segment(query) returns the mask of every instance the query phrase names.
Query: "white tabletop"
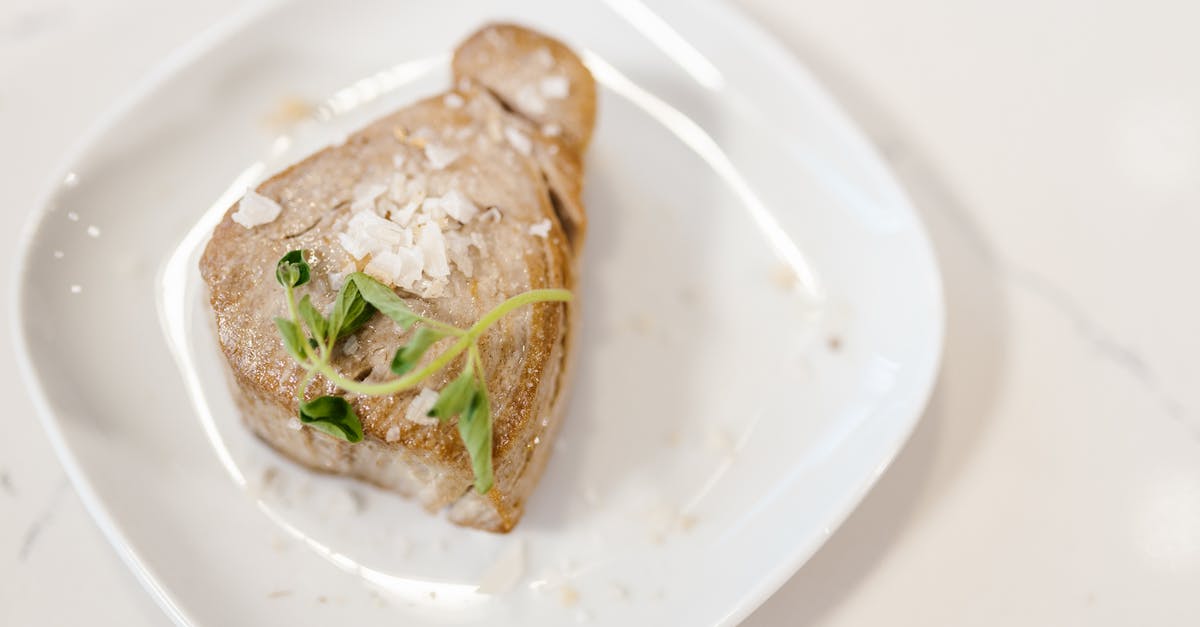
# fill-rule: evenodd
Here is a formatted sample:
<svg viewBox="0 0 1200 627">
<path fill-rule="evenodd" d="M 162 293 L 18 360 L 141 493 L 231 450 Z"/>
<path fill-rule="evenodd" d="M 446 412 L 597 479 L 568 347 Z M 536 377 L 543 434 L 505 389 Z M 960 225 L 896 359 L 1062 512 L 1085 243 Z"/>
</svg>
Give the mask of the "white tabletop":
<svg viewBox="0 0 1200 627">
<path fill-rule="evenodd" d="M 1200 4 L 1186 0 L 1104 4 L 1079 0 L 966 3 L 949 0 L 880 1 L 740 0 L 742 5 L 820 75 L 891 160 L 930 227 L 947 283 L 949 329 L 943 372 L 929 409 L 912 440 L 864 503 L 819 553 L 746 623 L 750 625 L 1191 625 L 1200 621 L 1200 370 L 1200 281 L 1200 129 Z M 65 150 L 104 109 L 168 52 L 223 16 L 234 0 L 165 3 L 148 0 L 2 0 L 0 9 L 0 248 L 11 251 L 36 195 Z M 167 622 L 104 541 L 67 482 L 16 375 L 9 333 L 0 334 L 0 394 L 5 400 L 5 436 L 0 438 L 0 625 L 159 625 Z M 0 272 L 0 293 L 11 294 L 12 275 Z"/>
</svg>

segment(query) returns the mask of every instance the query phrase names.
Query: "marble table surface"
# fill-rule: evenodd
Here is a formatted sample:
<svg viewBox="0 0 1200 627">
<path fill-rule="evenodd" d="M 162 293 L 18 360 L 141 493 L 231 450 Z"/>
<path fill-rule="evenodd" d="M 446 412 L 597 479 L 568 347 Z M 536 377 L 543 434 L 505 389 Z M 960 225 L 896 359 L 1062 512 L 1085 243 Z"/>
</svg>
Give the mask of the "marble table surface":
<svg viewBox="0 0 1200 627">
<path fill-rule="evenodd" d="M 860 507 L 813 559 L 747 621 L 747 625 L 1192 625 L 1200 623 L 1200 370 L 1200 293 L 1190 269 L 1200 269 L 1200 58 L 1200 4 L 1184 0 L 1126 3 L 1068 0 L 1011 2 L 739 0 L 741 6 L 787 45 L 824 80 L 892 162 L 928 224 L 945 274 L 949 323 L 944 368 L 928 411 L 908 446 Z M 2 0 L 0 18 L 0 250 L 11 251 L 36 195 L 65 149 L 115 100 L 166 54 L 229 12 L 234 0 L 159 3 L 148 0 Z M 161 625 L 167 622 L 102 538 L 62 473 L 15 371 L 6 307 L 0 308 L 0 394 L 5 400 L 0 456 L 0 625 Z M 2 272 L 0 293 L 11 294 L 12 272 Z"/>
</svg>

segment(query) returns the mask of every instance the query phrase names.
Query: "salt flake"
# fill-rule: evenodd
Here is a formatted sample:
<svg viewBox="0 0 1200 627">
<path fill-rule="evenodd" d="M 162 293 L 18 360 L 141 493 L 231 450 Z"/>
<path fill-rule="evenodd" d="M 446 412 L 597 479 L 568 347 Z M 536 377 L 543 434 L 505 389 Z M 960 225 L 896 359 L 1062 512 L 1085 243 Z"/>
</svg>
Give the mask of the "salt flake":
<svg viewBox="0 0 1200 627">
<path fill-rule="evenodd" d="M 248 190 L 238 204 L 238 209 L 231 217 L 233 221 L 248 229 L 274 221 L 278 217 L 282 210 L 281 206 L 276 201 L 253 190 Z"/>
<path fill-rule="evenodd" d="M 546 239 L 547 238 L 552 225 L 549 219 L 543 219 L 543 220 L 530 226 L 528 230 L 530 234 Z"/>
</svg>

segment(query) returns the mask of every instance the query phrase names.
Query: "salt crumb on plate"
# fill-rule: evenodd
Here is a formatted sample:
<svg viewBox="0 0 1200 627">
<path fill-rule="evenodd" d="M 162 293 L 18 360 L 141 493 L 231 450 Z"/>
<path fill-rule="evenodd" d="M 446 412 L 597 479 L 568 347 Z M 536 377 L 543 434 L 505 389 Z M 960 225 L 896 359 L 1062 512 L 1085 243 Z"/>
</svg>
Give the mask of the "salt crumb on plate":
<svg viewBox="0 0 1200 627">
<path fill-rule="evenodd" d="M 525 545 L 523 539 L 518 539 L 502 550 L 496 560 L 485 572 L 477 589 L 478 594 L 503 594 L 513 589 L 523 575 L 525 567 Z"/>
<path fill-rule="evenodd" d="M 724 429 L 711 425 L 707 428 L 706 437 L 706 442 L 709 449 L 726 457 L 733 457 L 736 452 L 736 445 L 732 437 Z"/>
<path fill-rule="evenodd" d="M 270 129 L 278 131 L 286 129 L 314 116 L 316 108 L 311 102 L 296 96 L 286 96 L 279 99 L 274 108 L 264 116 L 263 123 Z"/>
<path fill-rule="evenodd" d="M 650 315 L 643 312 L 638 312 L 630 316 L 628 322 L 628 326 L 630 330 L 641 335 L 648 335 L 654 330 L 655 326 L 654 320 Z"/>
<path fill-rule="evenodd" d="M 797 286 L 799 280 L 794 268 L 786 264 L 781 263 L 772 268 L 771 274 L 771 279 L 772 283 L 782 290 L 789 291 L 793 289 Z"/>
</svg>

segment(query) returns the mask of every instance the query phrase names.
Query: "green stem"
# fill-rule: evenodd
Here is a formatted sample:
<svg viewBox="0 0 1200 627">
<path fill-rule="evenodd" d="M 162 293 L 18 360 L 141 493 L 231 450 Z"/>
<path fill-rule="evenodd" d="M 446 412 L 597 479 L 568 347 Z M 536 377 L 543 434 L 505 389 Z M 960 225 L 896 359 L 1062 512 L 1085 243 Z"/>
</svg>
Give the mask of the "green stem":
<svg viewBox="0 0 1200 627">
<path fill-rule="evenodd" d="M 466 335 L 466 331 L 452 325 L 422 316 L 417 316 L 417 319 L 428 326 L 435 328 L 444 332 L 449 335 L 458 336 L 462 336 Z"/>
<path fill-rule="evenodd" d="M 522 306 L 538 302 L 565 302 L 571 300 L 572 296 L 570 291 L 556 288 L 531 290 L 510 298 L 494 308 L 468 329 L 467 336 L 474 338 L 478 337 L 489 327 L 505 315 Z"/>
<path fill-rule="evenodd" d="M 477 343 L 471 345 L 470 352 L 470 357 L 474 363 L 475 367 L 476 375 L 480 387 L 486 399 L 488 397 L 487 382 L 487 373 L 484 367 Z"/>
<path fill-rule="evenodd" d="M 325 376 L 337 386 L 349 392 L 370 396 L 391 394 L 411 388 L 447 365 L 470 345 L 470 338 L 464 336 L 424 368 L 397 379 L 373 384 L 360 382 L 345 378 L 339 374 L 328 364 L 317 364 L 317 371 Z"/>
<path fill-rule="evenodd" d="M 294 289 L 291 285 L 285 286 L 286 303 L 288 311 L 289 319 L 295 323 L 298 323 L 298 317 L 296 309 L 294 294 Z"/>
<path fill-rule="evenodd" d="M 294 288 L 290 286 L 285 286 L 287 307 L 290 320 L 297 328 L 301 330 L 302 336 L 305 335 L 304 331 L 305 327 L 299 319 L 295 303 Z M 306 340 L 301 343 L 301 349 L 309 362 L 317 362 L 318 355 L 314 354 L 311 347 Z M 324 350 L 323 349 L 320 358 L 325 359 Z"/>
<path fill-rule="evenodd" d="M 328 363 L 318 362 L 314 364 L 315 369 L 339 387 L 349 392 L 370 396 L 392 394 L 414 387 L 428 377 L 442 369 L 465 350 L 473 347 L 474 343 L 485 330 L 505 315 L 519 307 L 538 302 L 563 302 L 571 300 L 571 293 L 564 289 L 541 289 L 529 291 L 513 297 L 496 306 L 465 332 L 453 327 L 459 338 L 453 345 L 422 369 L 400 378 L 379 383 L 365 383 L 345 378 L 335 371 Z M 474 360 L 479 361 L 477 354 Z"/>
<path fill-rule="evenodd" d="M 305 401 L 305 393 L 308 387 L 316 373 L 312 368 L 306 365 L 306 374 L 297 388 L 296 397 L 297 395 L 297 401 L 302 405 Z"/>
</svg>

